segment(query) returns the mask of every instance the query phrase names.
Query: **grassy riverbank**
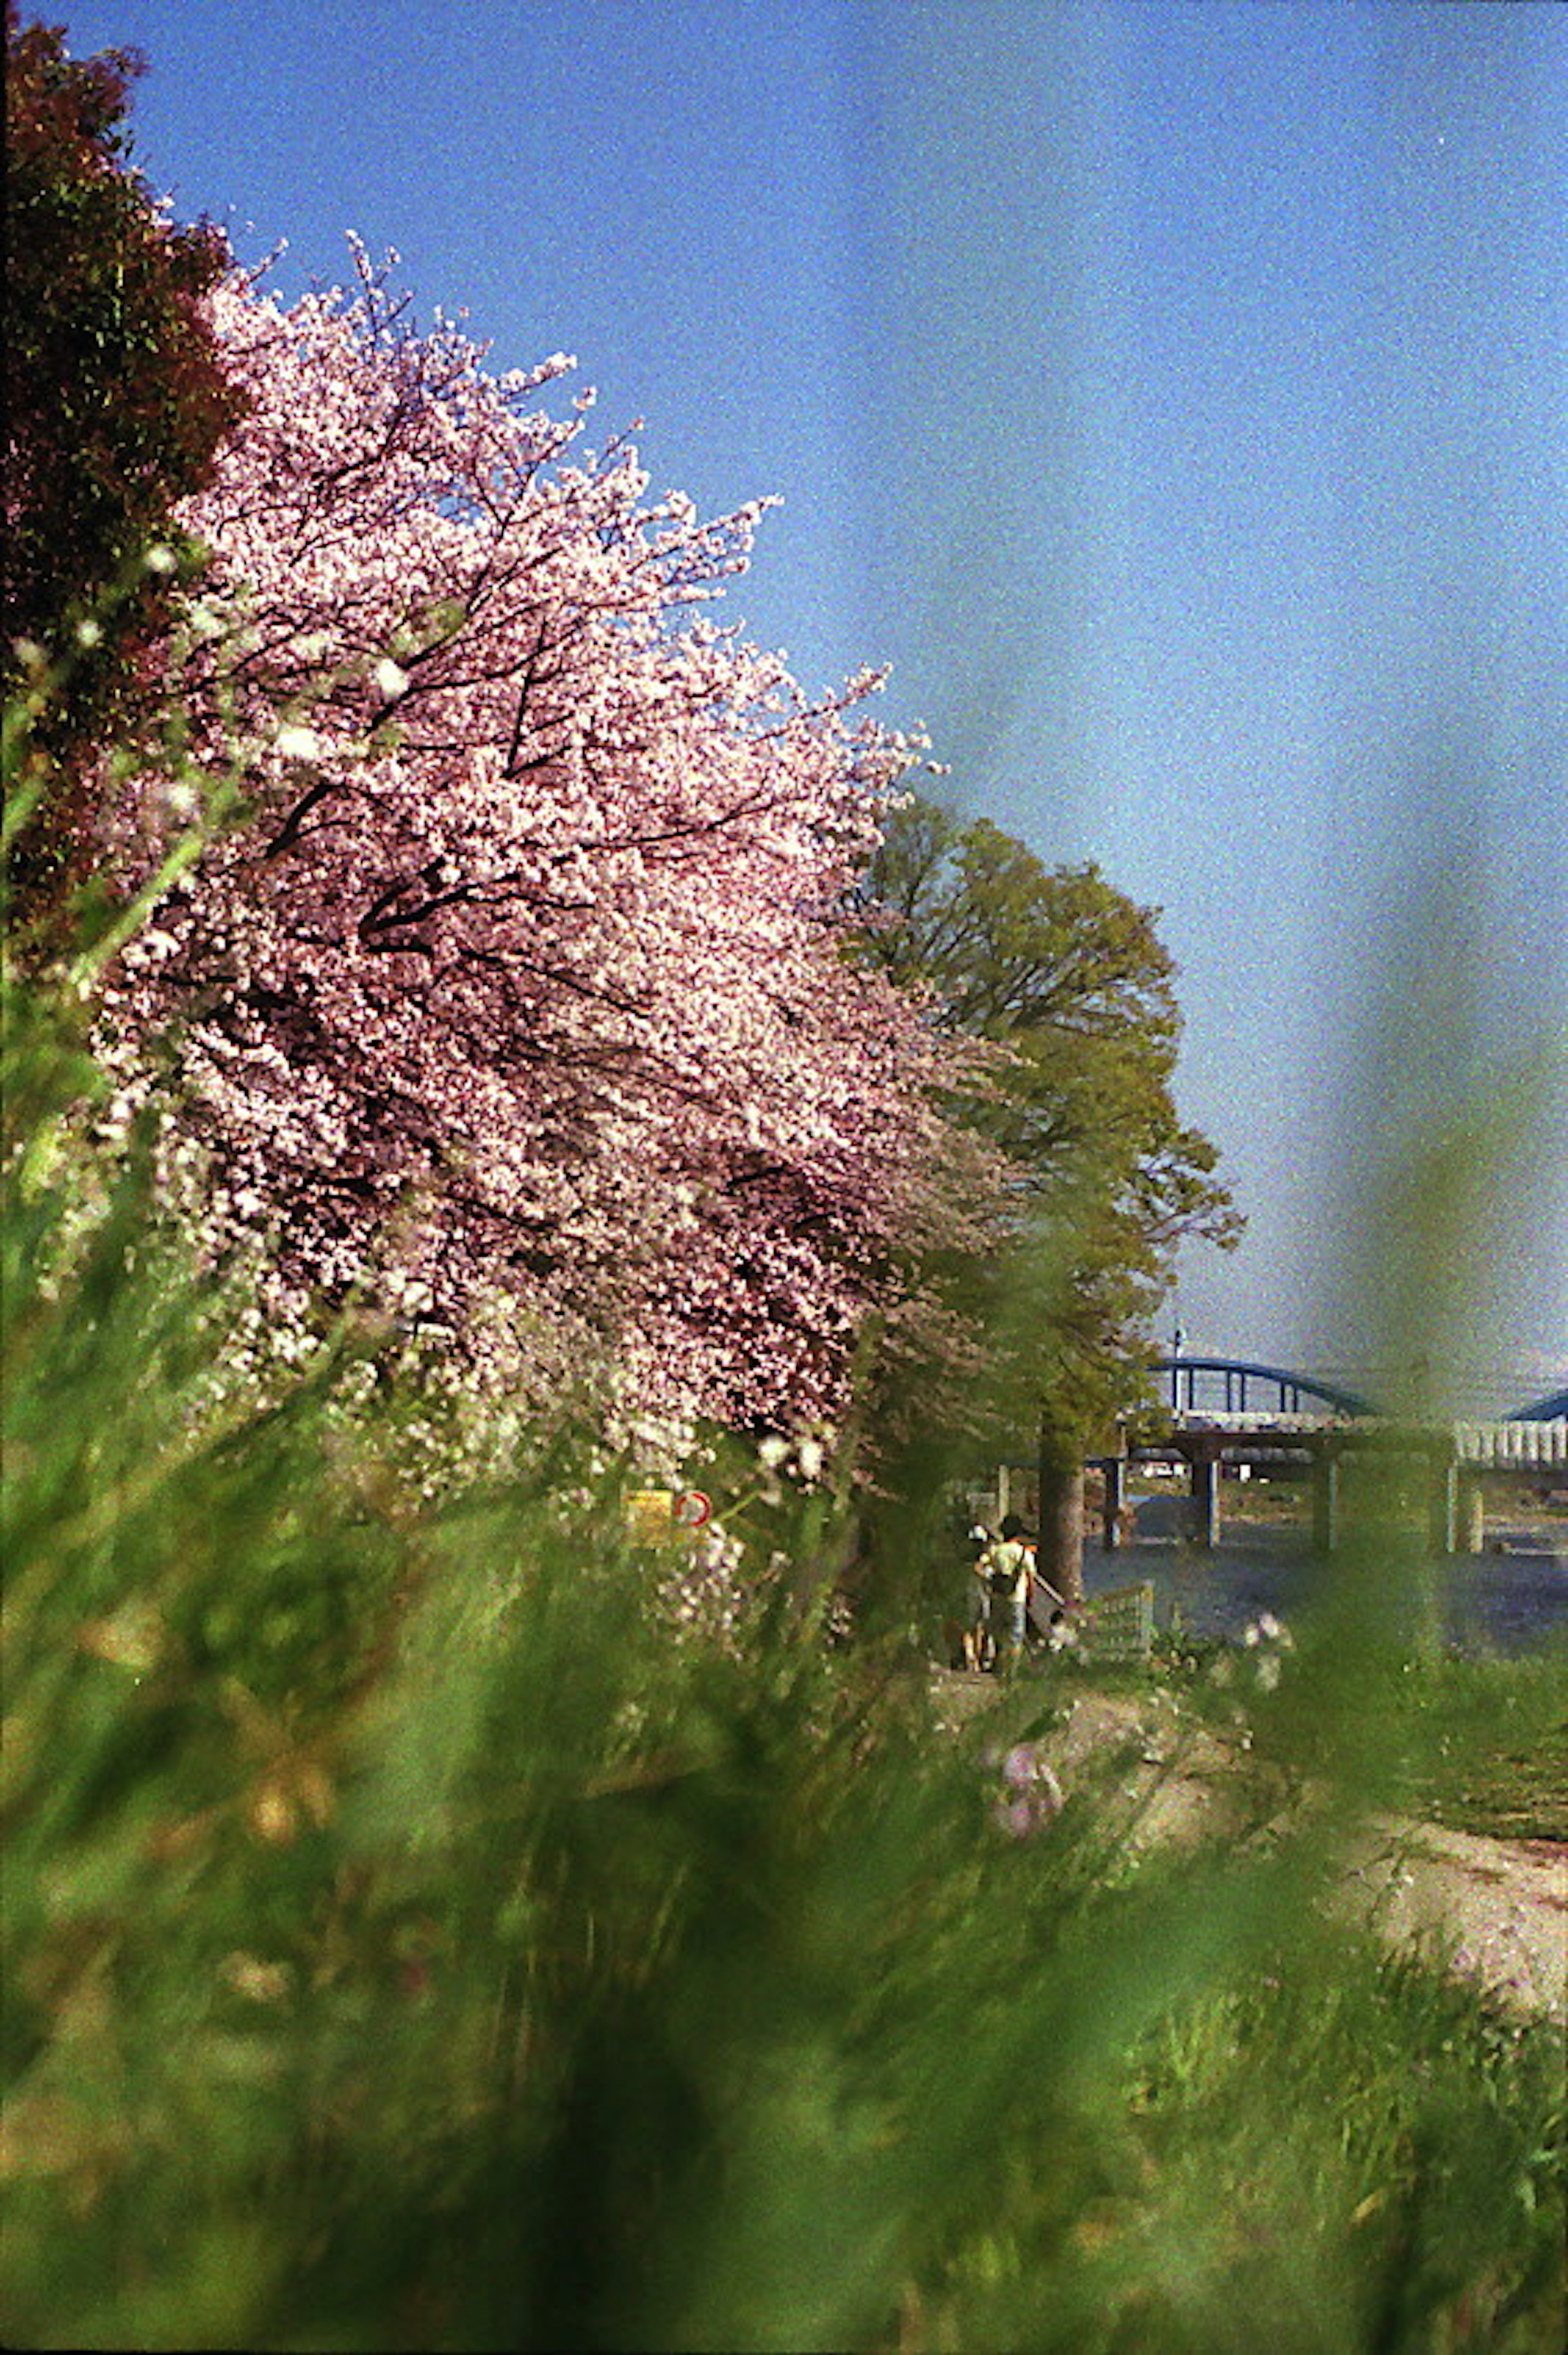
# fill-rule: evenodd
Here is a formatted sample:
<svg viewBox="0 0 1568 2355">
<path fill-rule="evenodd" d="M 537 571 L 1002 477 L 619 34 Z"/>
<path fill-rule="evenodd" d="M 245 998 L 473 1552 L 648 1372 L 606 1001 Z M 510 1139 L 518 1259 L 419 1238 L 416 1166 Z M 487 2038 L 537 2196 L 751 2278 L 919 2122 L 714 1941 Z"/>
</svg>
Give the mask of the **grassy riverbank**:
<svg viewBox="0 0 1568 2355">
<path fill-rule="evenodd" d="M 1562 1639 L 1503 1658 L 1425 1648 L 1386 1680 L 1377 1700 L 1392 1752 L 1405 1762 L 1399 1775 L 1399 1803 L 1455 1829 L 1502 1838 L 1568 1840 L 1568 1662 Z M 1311 1542 L 1311 1498 L 1295 1485 L 1250 1482 L 1226 1491 L 1225 1542 L 1244 1553 L 1250 1535 L 1267 1540 L 1285 1530 Z M 1546 1501 L 1514 1484 L 1499 1484 L 1487 1500 L 1491 1550 L 1518 1540 L 1568 1556 L 1568 1507 Z M 1395 1517 L 1386 1537 L 1391 1545 L 1420 1543 L 1421 1530 L 1413 1513 Z"/>
<path fill-rule="evenodd" d="M 149 1220 L 135 1178 L 74 1165 L 41 1119 L 5 1206 L 5 1906 L 0 1913 L 0 2337 L 18 2346 L 277 2349 L 1040 2349 L 1043 2355 L 1558 2355 L 1563 2335 L 1561 2038 L 1333 1905 L 1353 1835 L 1503 1689 L 1409 1681 L 1390 1657 L 1317 1638 L 1168 1666 L 1161 1722 L 1058 1793 L 1040 1753 L 1060 1695 L 1028 1679 L 965 1728 L 940 1729 L 924 1651 L 872 1610 L 847 1629 L 833 1593 L 860 1532 L 848 1500 L 719 1445 L 703 1468 L 731 1550 L 709 1577 L 630 1543 L 624 1501 L 640 1476 L 573 1423 L 513 1434 L 503 1473 L 475 1471 L 472 1431 L 350 1330 L 250 1398 L 231 1366 L 238 1303 Z M 1148 1840 L 1150 1789 L 1187 1779 L 1186 1721 L 1217 1754 L 1231 1817 L 1222 1838 Z M 1529 1754 L 1540 1694 L 1522 1685 L 1509 1740 Z"/>
<path fill-rule="evenodd" d="M 756 1615 L 719 1649 L 679 1636 L 609 1543 L 596 1565 L 541 1497 L 475 1500 L 372 1540 L 417 1579 L 379 1657 L 281 1679 L 267 1602 L 305 1532 L 314 1561 L 362 1581 L 328 1475 L 294 1459 L 291 1483 L 205 1484 L 194 1518 L 150 1521 L 127 1484 L 143 1604 L 90 1610 L 49 1539 L 23 1600 L 11 1827 L 31 1901 L 7 1908 L 9 2071 L 0 2301 L 13 2344 L 303 2347 L 1039 2348 L 1070 2355 L 1253 2355 L 1260 2340 L 1314 2355 L 1481 2349 L 1557 2355 L 1559 2043 L 1321 1908 L 1327 1832 L 1261 1838 L 1300 1753 L 1291 1688 L 1167 1678 L 1174 1750 L 1157 1764 L 1115 1753 L 1059 1806 L 1032 1772 L 1033 1723 L 1061 1694 L 1026 1680 L 953 1740 L 935 1740 L 911 1663 L 873 1645 L 827 1651 L 811 1625 Z M 1221 1731 L 1235 1836 L 1166 1854 L 1141 1843 L 1144 1775 L 1179 1775 L 1185 1716 Z"/>
<path fill-rule="evenodd" d="M 1375 1699 L 1382 1793 L 1387 1804 L 1453 1829 L 1498 1839 L 1568 1842 L 1568 1663 L 1560 1646 L 1540 1654 L 1491 1659 L 1445 1652 L 1399 1664 L 1380 1680 Z M 1032 1654 L 1017 1686 L 1039 1706 L 1068 1706 L 1075 1697 L 1094 1693 L 1178 1707 L 1193 1732 L 1235 1732 L 1234 1691 L 1249 1668 L 1246 1646 L 1161 1640 L 1148 1664 L 1056 1661 Z M 1291 1711 L 1273 1706 L 1247 1712 L 1247 1753 L 1257 1774 L 1289 1773 L 1303 1732 Z M 947 1704 L 963 1714 L 987 1705 L 996 1689 L 990 1680 L 967 1679 L 968 1697 Z"/>
<path fill-rule="evenodd" d="M 1396 1733 L 1417 1762 L 1408 1776 L 1407 1803 L 1436 1821 L 1457 1829 L 1499 1838 L 1568 1841 L 1568 1668 L 1560 1651 L 1541 1658 L 1493 1662 L 1448 1657 L 1412 1676 L 1403 1693 L 1392 1697 Z"/>
</svg>

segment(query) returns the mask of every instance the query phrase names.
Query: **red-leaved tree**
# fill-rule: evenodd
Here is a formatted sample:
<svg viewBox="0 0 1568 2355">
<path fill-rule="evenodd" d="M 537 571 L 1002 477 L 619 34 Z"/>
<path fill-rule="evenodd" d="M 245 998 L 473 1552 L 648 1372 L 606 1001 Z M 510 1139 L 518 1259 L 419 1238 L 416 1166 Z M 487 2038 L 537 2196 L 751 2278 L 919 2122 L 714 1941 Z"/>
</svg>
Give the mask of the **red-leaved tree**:
<svg viewBox="0 0 1568 2355">
<path fill-rule="evenodd" d="M 793 1426 L 832 1412 L 867 1312 L 907 1312 L 906 1268 L 935 1233 L 951 1244 L 976 1195 L 975 1155 L 944 1130 L 931 1092 L 953 1054 L 906 993 L 844 959 L 841 906 L 908 750 L 856 713 L 873 678 L 812 702 L 777 660 L 714 625 L 702 608 L 746 562 L 759 509 L 705 524 L 679 496 L 655 500 L 629 445 L 583 452 L 587 393 L 561 418 L 540 397 L 575 365 L 560 355 L 528 376 L 488 374 L 482 352 L 445 324 L 417 335 L 361 262 L 359 287 L 282 307 L 240 278 L 216 293 L 212 318 L 251 410 L 185 522 L 211 547 L 210 574 L 173 659 L 197 755 L 238 773 L 247 808 L 126 954 L 106 1009 L 133 1099 L 163 1103 L 165 1170 L 199 1206 L 213 1254 L 263 1236 L 272 1273 L 261 1314 L 285 1328 L 357 1287 L 391 1312 L 449 1327 L 474 1376 L 535 1388 L 608 1369 L 628 1402 Z M 179 813 L 150 773 L 123 791 L 113 848 L 123 875 L 146 868 Z M 178 1051 L 155 1082 L 140 1042 L 176 1025 Z"/>
</svg>

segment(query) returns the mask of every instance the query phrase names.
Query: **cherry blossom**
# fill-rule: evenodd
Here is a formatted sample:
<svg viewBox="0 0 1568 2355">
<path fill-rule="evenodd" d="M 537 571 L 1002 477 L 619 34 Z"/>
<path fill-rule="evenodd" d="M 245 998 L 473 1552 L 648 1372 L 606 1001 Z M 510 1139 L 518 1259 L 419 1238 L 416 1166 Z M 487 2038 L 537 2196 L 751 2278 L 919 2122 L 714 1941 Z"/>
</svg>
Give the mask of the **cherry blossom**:
<svg viewBox="0 0 1568 2355">
<path fill-rule="evenodd" d="M 212 551 L 199 602 L 167 654 L 193 755 L 238 791 L 243 808 L 126 949 L 109 986 L 101 1037 L 130 1102 L 158 1107 L 168 1199 L 197 1222 L 215 1260 L 255 1254 L 264 1339 L 356 1296 L 403 1327 L 439 1333 L 476 1381 L 560 1397 L 585 1381 L 624 1406 L 798 1429 L 832 1412 L 869 1311 L 900 1324 L 923 1314 L 903 1272 L 931 1237 L 962 1240 L 987 1192 L 984 1157 L 946 1130 L 935 1103 L 958 1050 L 909 995 L 846 959 L 842 912 L 912 748 L 864 716 L 871 673 L 818 698 L 708 610 L 749 559 L 763 502 L 708 523 L 677 494 L 656 498 L 629 442 L 585 450 L 586 399 L 558 418 L 548 398 L 576 364 L 559 353 L 531 373 L 487 374 L 484 353 L 443 323 L 418 335 L 361 258 L 357 286 L 281 306 L 253 278 L 233 275 L 210 298 L 222 348 L 251 404 L 208 488 L 180 518 Z M 154 872 L 176 820 L 165 777 L 152 763 L 122 784 L 108 849 L 132 885 Z"/>
</svg>

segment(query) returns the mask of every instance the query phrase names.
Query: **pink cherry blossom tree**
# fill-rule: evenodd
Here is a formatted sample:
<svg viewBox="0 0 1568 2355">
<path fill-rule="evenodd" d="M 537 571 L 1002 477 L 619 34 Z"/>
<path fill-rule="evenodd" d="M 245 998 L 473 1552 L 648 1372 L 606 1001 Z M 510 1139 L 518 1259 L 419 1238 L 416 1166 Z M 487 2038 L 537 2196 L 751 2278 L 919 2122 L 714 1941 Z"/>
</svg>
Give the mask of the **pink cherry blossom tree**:
<svg viewBox="0 0 1568 2355">
<path fill-rule="evenodd" d="M 544 1391 L 590 1372 L 659 1411 L 795 1425 L 832 1412 L 866 1316 L 914 1314 L 904 1272 L 933 1234 L 952 1235 L 986 1195 L 978 1161 L 933 1109 L 954 1049 L 907 994 L 844 958 L 841 907 L 911 750 L 859 712 L 874 677 L 813 701 L 775 658 L 716 624 L 704 609 L 747 562 L 761 506 L 706 524 L 677 494 L 656 499 L 628 442 L 583 449 L 589 392 L 557 416 L 545 398 L 576 366 L 559 355 L 530 374 L 490 375 L 482 351 L 447 323 L 416 334 L 360 255 L 357 285 L 283 306 L 241 275 L 213 296 L 213 321 L 251 409 L 185 522 L 212 550 L 208 579 L 168 660 L 194 753 L 237 780 L 244 807 L 124 954 L 110 988 L 103 1036 L 120 1041 L 124 1103 L 159 1106 L 165 1184 L 198 1215 L 214 1257 L 264 1244 L 260 1324 L 287 1332 L 352 1292 L 449 1334 L 471 1380 Z M 112 849 L 128 880 L 149 872 L 182 815 L 150 766 L 121 788 Z M 161 1065 L 144 1043 L 167 1029 L 176 1045 Z"/>
</svg>

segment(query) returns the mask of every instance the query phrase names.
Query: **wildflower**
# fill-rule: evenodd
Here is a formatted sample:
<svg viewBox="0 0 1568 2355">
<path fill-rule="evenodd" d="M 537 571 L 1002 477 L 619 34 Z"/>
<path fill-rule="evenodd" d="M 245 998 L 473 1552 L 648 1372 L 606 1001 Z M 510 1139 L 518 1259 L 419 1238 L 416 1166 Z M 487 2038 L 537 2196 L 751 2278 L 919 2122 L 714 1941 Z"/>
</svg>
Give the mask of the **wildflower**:
<svg viewBox="0 0 1568 2355">
<path fill-rule="evenodd" d="M 176 779 L 165 784 L 161 796 L 165 812 L 169 818 L 180 823 L 189 823 L 200 815 L 200 799 L 194 787 L 187 780 Z"/>
<path fill-rule="evenodd" d="M 82 1649 L 109 1663 L 130 1670 L 138 1678 L 157 1665 L 164 1647 L 164 1632 L 161 1619 L 149 1607 L 131 1604 L 113 1617 L 84 1622 L 77 1639 Z"/>
<path fill-rule="evenodd" d="M 758 1457 L 764 1469 L 773 1471 L 781 1465 L 788 1453 L 788 1444 L 781 1435 L 771 1433 L 764 1436 L 758 1445 Z"/>
<path fill-rule="evenodd" d="M 271 1845 L 284 1845 L 293 1840 L 297 1828 L 296 1814 L 287 1797 L 276 1785 L 266 1785 L 254 1796 L 248 1812 L 251 1828 L 257 1836 Z"/>
<path fill-rule="evenodd" d="M 1022 1743 L 1015 1745 L 1000 1761 L 1002 1778 L 1008 1790 L 992 1806 L 993 1820 L 1011 1838 L 1024 1838 L 1042 1828 L 1062 1807 L 1063 1795 L 1056 1775 L 1031 1744 Z M 987 1763 L 995 1766 L 999 1753 L 987 1750 Z"/>
<path fill-rule="evenodd" d="M 823 1465 L 823 1451 L 819 1443 L 812 1438 L 805 1438 L 800 1442 L 797 1451 L 797 1460 L 801 1476 L 807 1482 L 815 1481 L 820 1475 Z"/>
<path fill-rule="evenodd" d="M 146 570 L 155 574 L 167 576 L 176 570 L 177 560 L 173 550 L 165 544 L 158 542 L 150 546 L 144 554 L 143 562 Z"/>
<path fill-rule="evenodd" d="M 252 2000 L 266 2002 L 276 2000 L 289 1993 L 290 1975 L 287 1965 L 280 1963 L 266 1963 L 240 1950 L 227 1955 L 218 1968 L 219 1977 L 233 1991 Z"/>
<path fill-rule="evenodd" d="M 75 635 L 80 645 L 86 649 L 93 648 L 101 644 L 102 637 L 102 629 L 96 620 L 89 616 L 77 624 Z"/>
<path fill-rule="evenodd" d="M 287 760 L 311 761 L 319 757 L 322 749 L 319 738 L 312 729 L 297 725 L 286 725 L 278 730 L 274 741 L 277 751 Z"/>
</svg>

